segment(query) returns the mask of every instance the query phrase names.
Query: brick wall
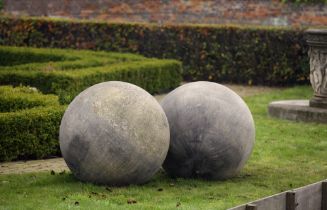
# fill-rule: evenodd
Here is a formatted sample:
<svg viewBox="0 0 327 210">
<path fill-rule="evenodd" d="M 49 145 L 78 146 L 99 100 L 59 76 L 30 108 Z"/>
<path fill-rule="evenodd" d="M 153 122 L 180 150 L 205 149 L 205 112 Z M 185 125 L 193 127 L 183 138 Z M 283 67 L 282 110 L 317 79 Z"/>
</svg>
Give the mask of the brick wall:
<svg viewBox="0 0 327 210">
<path fill-rule="evenodd" d="M 43 16 L 106 20 L 116 22 L 147 22 L 163 24 L 168 23 L 176 24 L 185 23 L 197 23 L 214 24 L 227 23 L 244 24 L 267 25 L 317 26 L 327 26 L 327 4 L 319 4 L 315 5 L 305 4 L 284 4 L 277 0 L 184 0 L 27 0 L 4 0 L 4 12 L 9 14 L 18 15 Z"/>
</svg>

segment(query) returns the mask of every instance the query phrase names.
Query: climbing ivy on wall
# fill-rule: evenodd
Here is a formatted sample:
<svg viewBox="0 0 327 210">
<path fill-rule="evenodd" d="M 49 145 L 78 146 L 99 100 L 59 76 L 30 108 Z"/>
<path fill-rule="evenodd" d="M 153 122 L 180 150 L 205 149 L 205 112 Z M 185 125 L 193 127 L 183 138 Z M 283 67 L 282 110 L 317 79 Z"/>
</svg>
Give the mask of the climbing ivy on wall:
<svg viewBox="0 0 327 210">
<path fill-rule="evenodd" d="M 4 4 L 3 0 L 0 0 L 0 11 L 3 9 L 4 5 Z"/>
<path fill-rule="evenodd" d="M 280 0 L 284 3 L 300 3 L 298 4 L 303 3 L 313 3 L 311 4 L 322 3 L 327 4 L 327 0 Z"/>
</svg>

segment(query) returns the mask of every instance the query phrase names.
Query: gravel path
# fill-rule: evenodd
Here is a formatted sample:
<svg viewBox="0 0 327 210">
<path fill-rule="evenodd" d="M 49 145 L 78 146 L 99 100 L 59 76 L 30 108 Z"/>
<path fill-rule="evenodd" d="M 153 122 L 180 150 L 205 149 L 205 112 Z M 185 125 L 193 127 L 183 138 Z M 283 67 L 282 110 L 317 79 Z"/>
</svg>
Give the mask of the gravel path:
<svg viewBox="0 0 327 210">
<path fill-rule="evenodd" d="M 52 158 L 54 159 L 38 160 L 24 161 L 6 162 L 0 163 L 0 174 L 15 174 L 35 172 L 54 171 L 56 172 L 69 171 L 69 170 L 63 158 Z M 276 88 L 265 87 L 257 86 L 248 86 L 234 85 L 230 85 L 226 84 L 226 86 L 232 89 L 242 97 L 256 95 L 262 93 L 268 92 L 278 89 Z M 160 102 L 166 94 L 156 95 L 155 98 Z"/>
</svg>

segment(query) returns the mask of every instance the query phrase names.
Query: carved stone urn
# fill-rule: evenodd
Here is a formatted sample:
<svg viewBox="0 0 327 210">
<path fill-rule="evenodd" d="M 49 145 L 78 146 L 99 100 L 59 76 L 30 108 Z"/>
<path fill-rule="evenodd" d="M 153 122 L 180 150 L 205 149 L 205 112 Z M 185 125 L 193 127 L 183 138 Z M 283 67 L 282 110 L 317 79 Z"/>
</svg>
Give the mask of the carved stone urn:
<svg viewBox="0 0 327 210">
<path fill-rule="evenodd" d="M 308 52 L 310 59 L 310 81 L 314 91 L 314 95 L 310 102 L 310 106 L 313 107 L 323 108 L 327 109 L 327 29 L 308 29 L 306 33 L 307 42 L 309 46 L 309 52 Z"/>
<path fill-rule="evenodd" d="M 327 28 L 325 29 L 310 29 L 305 32 L 306 39 L 309 46 L 310 68 L 310 81 L 314 91 L 313 97 L 309 100 L 290 100 L 274 101 L 270 103 L 268 107 L 268 111 L 270 116 L 288 120 L 310 122 L 323 123 L 327 124 Z"/>
</svg>

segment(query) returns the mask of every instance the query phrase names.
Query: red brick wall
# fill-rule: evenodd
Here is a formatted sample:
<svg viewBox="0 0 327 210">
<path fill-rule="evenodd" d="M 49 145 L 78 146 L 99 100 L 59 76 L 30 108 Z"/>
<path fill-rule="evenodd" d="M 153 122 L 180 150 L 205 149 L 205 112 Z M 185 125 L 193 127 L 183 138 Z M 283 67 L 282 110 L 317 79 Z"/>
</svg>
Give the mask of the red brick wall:
<svg viewBox="0 0 327 210">
<path fill-rule="evenodd" d="M 177 24 L 184 23 L 198 23 L 213 24 L 226 23 L 245 24 L 268 25 L 317 26 L 327 26 L 327 4 L 312 5 L 304 4 L 284 4 L 277 0 L 185 0 L 4 0 L 4 12 L 15 15 L 22 15 L 79 18 L 86 19 L 95 19 L 106 20 L 116 22 L 147 22 L 164 24 L 169 23 Z"/>
</svg>

